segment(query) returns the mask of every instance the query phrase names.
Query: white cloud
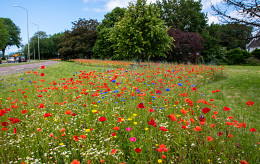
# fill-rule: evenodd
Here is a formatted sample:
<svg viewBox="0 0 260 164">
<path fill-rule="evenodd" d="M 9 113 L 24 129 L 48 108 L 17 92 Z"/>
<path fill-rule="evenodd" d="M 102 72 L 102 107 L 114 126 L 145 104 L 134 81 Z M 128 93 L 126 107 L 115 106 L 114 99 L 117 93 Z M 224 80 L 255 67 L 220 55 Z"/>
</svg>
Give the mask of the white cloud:
<svg viewBox="0 0 260 164">
<path fill-rule="evenodd" d="M 211 15 L 209 12 L 208 14 L 208 23 L 209 25 L 213 23 L 217 24 L 220 23 L 220 22 L 217 16 Z"/>
<path fill-rule="evenodd" d="M 205 10 L 210 8 L 211 4 L 214 5 L 218 4 L 223 0 L 202 0 L 202 5 L 203 5 L 202 9 Z"/>
<path fill-rule="evenodd" d="M 89 0 L 83 0 L 84 4 L 85 3 L 89 2 Z"/>
</svg>

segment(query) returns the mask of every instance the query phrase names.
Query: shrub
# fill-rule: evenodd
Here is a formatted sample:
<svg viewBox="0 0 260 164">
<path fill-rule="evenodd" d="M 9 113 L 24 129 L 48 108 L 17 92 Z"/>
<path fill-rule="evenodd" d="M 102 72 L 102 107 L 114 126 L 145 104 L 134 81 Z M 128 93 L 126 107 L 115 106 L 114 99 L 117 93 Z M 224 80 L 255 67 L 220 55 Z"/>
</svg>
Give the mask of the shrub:
<svg viewBox="0 0 260 164">
<path fill-rule="evenodd" d="M 251 56 L 253 57 L 249 57 L 246 61 L 247 65 L 258 66 L 260 66 L 260 60 L 255 57 Z"/>
<path fill-rule="evenodd" d="M 245 63 L 245 59 L 243 50 L 242 50 L 238 48 L 234 49 L 233 49 L 227 52 L 227 56 L 228 62 L 227 60 L 228 64 L 241 64 Z"/>
<path fill-rule="evenodd" d="M 259 59 L 260 59 L 260 49 L 255 49 L 255 50 L 251 52 L 251 55 L 256 58 Z"/>
</svg>

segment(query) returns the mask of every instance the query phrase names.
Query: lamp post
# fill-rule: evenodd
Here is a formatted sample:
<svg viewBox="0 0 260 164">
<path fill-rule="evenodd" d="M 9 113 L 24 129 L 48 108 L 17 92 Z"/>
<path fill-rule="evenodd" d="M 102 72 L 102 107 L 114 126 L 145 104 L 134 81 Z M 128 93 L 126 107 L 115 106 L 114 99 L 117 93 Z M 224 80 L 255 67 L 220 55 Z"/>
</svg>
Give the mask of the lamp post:
<svg viewBox="0 0 260 164">
<path fill-rule="evenodd" d="M 29 31 L 28 18 L 28 10 L 27 9 L 23 7 L 18 5 L 14 5 L 14 7 L 19 7 L 25 10 L 26 10 L 27 16 L 27 28 L 28 42 L 28 60 L 30 63 L 30 54 L 29 41 Z"/>
<path fill-rule="evenodd" d="M 31 23 L 37 26 L 38 28 L 38 55 L 40 61 L 40 52 L 39 39 L 39 26 L 37 24 L 33 23 Z"/>
</svg>

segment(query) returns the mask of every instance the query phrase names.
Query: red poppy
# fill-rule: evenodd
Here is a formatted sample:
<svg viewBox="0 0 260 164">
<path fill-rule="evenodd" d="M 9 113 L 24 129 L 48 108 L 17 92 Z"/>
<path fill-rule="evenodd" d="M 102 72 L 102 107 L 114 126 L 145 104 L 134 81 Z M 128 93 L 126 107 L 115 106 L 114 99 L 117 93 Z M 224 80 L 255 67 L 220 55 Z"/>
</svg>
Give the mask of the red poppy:
<svg viewBox="0 0 260 164">
<path fill-rule="evenodd" d="M 87 138 L 86 137 L 86 135 L 81 135 L 80 137 L 83 139 Z"/>
<path fill-rule="evenodd" d="M 45 69 L 45 66 L 41 66 L 40 70 L 41 69 Z"/>
<path fill-rule="evenodd" d="M 10 124 L 7 122 L 2 122 L 1 125 L 4 126 L 8 126 Z"/>
<path fill-rule="evenodd" d="M 72 111 L 68 110 L 64 112 L 66 113 L 65 114 L 69 115 L 72 114 Z"/>
<path fill-rule="evenodd" d="M 141 108 L 145 108 L 144 104 L 142 103 L 138 104 L 138 105 L 137 109 Z"/>
<path fill-rule="evenodd" d="M 23 110 L 22 113 L 23 114 L 27 113 L 27 110 Z"/>
<path fill-rule="evenodd" d="M 212 109 L 208 108 L 203 108 L 202 111 L 205 115 L 207 113 Z"/>
<path fill-rule="evenodd" d="M 140 153 L 142 150 L 143 149 L 137 148 L 135 150 L 136 153 Z"/>
<path fill-rule="evenodd" d="M 253 132 L 257 132 L 257 130 L 255 128 L 251 128 L 250 131 Z"/>
<path fill-rule="evenodd" d="M 152 117 L 151 119 L 148 123 L 148 124 L 153 126 L 156 127 L 157 125 Z"/>
<path fill-rule="evenodd" d="M 229 135 L 228 133 L 228 137 L 231 138 L 234 136 L 230 134 Z"/>
<path fill-rule="evenodd" d="M 223 111 L 230 111 L 230 108 L 226 107 L 225 108 L 224 106 Z"/>
<path fill-rule="evenodd" d="M 163 144 L 161 144 L 157 150 L 161 153 L 164 151 L 167 152 L 168 151 L 168 147 L 167 149 L 166 146 Z"/>
<path fill-rule="evenodd" d="M 197 88 L 195 87 L 190 88 L 193 90 L 191 91 L 197 90 Z"/>
<path fill-rule="evenodd" d="M 224 133 L 219 132 L 218 135 L 219 136 L 223 135 Z"/>
<path fill-rule="evenodd" d="M 42 103 L 38 105 L 40 106 L 37 108 L 41 109 L 39 108 L 45 108 L 44 104 Z"/>
<path fill-rule="evenodd" d="M 42 77 L 46 75 L 43 73 L 41 73 L 40 76 L 42 76 Z"/>
<path fill-rule="evenodd" d="M 209 136 L 206 138 L 206 139 L 210 141 L 213 141 L 213 138 Z"/>
<path fill-rule="evenodd" d="M 15 135 L 17 131 L 15 127 L 14 129 L 14 133 Z"/>
<path fill-rule="evenodd" d="M 49 117 L 53 116 L 50 114 L 52 113 L 45 113 L 44 118 Z"/>
<path fill-rule="evenodd" d="M 185 116 L 187 113 L 187 111 L 185 109 L 181 109 L 181 114 L 182 112 Z"/>
<path fill-rule="evenodd" d="M 241 163 L 239 164 L 247 164 L 249 163 L 244 160 L 243 160 L 239 162 Z"/>
<path fill-rule="evenodd" d="M 162 155 L 162 158 L 166 158 L 166 155 Z"/>
<path fill-rule="evenodd" d="M 115 136 L 116 136 L 116 133 L 114 132 L 110 135 Z"/>
<path fill-rule="evenodd" d="M 203 129 L 199 126 L 196 126 L 194 129 L 195 131 L 199 131 Z"/>
<path fill-rule="evenodd" d="M 74 135 L 73 138 L 74 141 L 78 141 L 79 139 L 77 135 Z"/>
<path fill-rule="evenodd" d="M 245 103 L 249 106 L 247 107 L 254 105 L 254 102 L 250 101 L 249 101 Z"/>
<path fill-rule="evenodd" d="M 210 128 L 211 127 L 213 128 L 217 125 L 215 124 L 211 124 Z"/>
<path fill-rule="evenodd" d="M 73 113 L 70 115 L 75 116 L 76 116 L 76 113 Z"/>
<path fill-rule="evenodd" d="M 119 127 L 114 127 L 113 129 L 117 131 L 118 129 L 119 131 Z"/>
<path fill-rule="evenodd" d="M 195 120 L 192 118 L 190 118 L 190 121 L 194 123 L 195 123 Z"/>
<path fill-rule="evenodd" d="M 75 159 L 69 164 L 80 164 L 80 161 L 77 161 L 77 159 Z"/>
<path fill-rule="evenodd" d="M 162 125 L 159 129 L 163 131 L 168 131 L 168 129 L 165 129 Z"/>
<path fill-rule="evenodd" d="M 184 124 L 182 127 L 183 129 L 187 129 L 187 128 Z"/>
<path fill-rule="evenodd" d="M 172 121 L 176 121 L 177 119 L 174 114 L 171 114 L 166 117 L 171 118 Z"/>
<path fill-rule="evenodd" d="M 101 117 L 100 116 L 99 121 L 102 122 L 106 121 L 106 118 L 105 117 Z"/>
<path fill-rule="evenodd" d="M 117 151 L 117 149 L 113 149 L 111 152 L 112 155 L 116 153 Z"/>
</svg>

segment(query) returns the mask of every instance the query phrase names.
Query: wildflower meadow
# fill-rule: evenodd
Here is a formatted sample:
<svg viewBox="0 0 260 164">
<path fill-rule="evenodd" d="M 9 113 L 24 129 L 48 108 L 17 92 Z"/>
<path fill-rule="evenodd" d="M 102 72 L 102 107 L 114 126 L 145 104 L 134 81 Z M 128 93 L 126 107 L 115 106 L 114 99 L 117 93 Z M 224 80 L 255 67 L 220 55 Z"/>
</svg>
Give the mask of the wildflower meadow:
<svg viewBox="0 0 260 164">
<path fill-rule="evenodd" d="M 236 101 L 229 101 L 223 90 L 223 85 L 216 83 L 225 77 L 226 68 L 222 66 L 192 65 L 161 63 L 142 63 L 138 65 L 131 65 L 131 62 L 120 62 L 89 60 L 76 60 L 72 62 L 61 62 L 57 66 L 48 67 L 42 66 L 38 69 L 18 74 L 1 77 L 0 82 L 0 145 L 0 163 L 56 163 L 60 164 L 93 163 L 122 163 L 126 164 L 139 163 L 229 163 L 255 164 L 260 162 L 259 119 L 255 113 L 258 108 L 256 100 L 240 98 L 238 105 Z"/>
</svg>

